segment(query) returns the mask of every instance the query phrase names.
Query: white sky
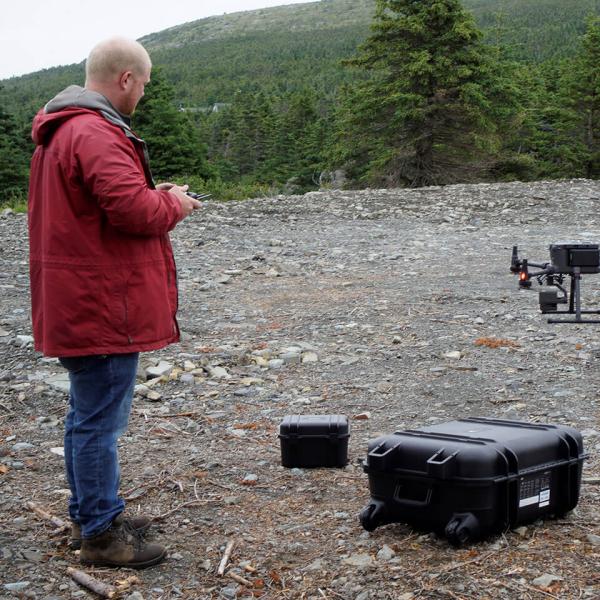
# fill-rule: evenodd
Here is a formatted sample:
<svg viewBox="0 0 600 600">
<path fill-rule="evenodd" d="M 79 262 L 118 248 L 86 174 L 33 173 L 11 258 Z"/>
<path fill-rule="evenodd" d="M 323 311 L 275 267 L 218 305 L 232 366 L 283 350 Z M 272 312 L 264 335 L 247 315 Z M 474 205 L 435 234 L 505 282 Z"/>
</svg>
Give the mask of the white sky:
<svg viewBox="0 0 600 600">
<path fill-rule="evenodd" d="M 0 0 L 0 79 L 23 74 L 55 66 L 81 62 L 97 42 L 114 35 L 121 35 L 135 39 L 176 25 L 210 16 L 281 5 L 302 3 L 313 0 L 61 0 Z"/>
</svg>

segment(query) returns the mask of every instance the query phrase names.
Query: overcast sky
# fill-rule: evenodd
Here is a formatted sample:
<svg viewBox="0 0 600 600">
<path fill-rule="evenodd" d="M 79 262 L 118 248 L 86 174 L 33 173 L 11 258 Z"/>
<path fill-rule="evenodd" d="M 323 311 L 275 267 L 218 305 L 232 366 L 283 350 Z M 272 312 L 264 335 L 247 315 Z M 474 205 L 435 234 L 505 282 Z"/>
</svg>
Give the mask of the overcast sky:
<svg viewBox="0 0 600 600">
<path fill-rule="evenodd" d="M 310 0 L 62 0 L 0 0 L 0 79 L 23 74 L 55 66 L 80 62 L 85 59 L 89 51 L 98 41 L 114 35 L 122 35 L 135 39 L 166 28 L 205 17 L 280 5 L 303 3 Z"/>
</svg>

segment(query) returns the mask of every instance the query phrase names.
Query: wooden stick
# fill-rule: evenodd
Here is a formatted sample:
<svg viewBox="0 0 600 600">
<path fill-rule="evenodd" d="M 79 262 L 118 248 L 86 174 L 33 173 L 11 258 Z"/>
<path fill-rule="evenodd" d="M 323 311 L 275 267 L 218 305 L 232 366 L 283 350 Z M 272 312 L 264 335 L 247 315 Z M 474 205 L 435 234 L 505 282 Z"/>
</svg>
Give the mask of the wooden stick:
<svg viewBox="0 0 600 600">
<path fill-rule="evenodd" d="M 183 508 L 191 505 L 204 504 L 208 504 L 212 502 L 217 502 L 221 501 L 221 498 L 214 498 L 216 499 L 202 500 L 195 500 L 189 501 L 179 505 L 171 510 L 163 514 L 152 517 L 152 520 L 155 521 L 161 520 L 172 514 L 177 511 Z"/>
<path fill-rule="evenodd" d="M 55 527 L 60 528 L 68 528 L 68 524 L 64 521 L 57 517 L 52 515 L 43 509 L 33 502 L 29 501 L 25 503 L 26 508 L 27 508 L 33 512 L 39 517 L 52 523 Z"/>
<path fill-rule="evenodd" d="M 228 571 L 228 576 L 238 583 L 247 587 L 253 587 L 253 586 L 252 582 L 242 577 L 231 571 Z"/>
<path fill-rule="evenodd" d="M 230 540 L 226 547 L 221 561 L 218 568 L 217 574 L 220 576 L 224 576 L 225 569 L 235 545 L 235 540 Z"/>
<path fill-rule="evenodd" d="M 98 580 L 84 572 L 68 566 L 67 572 L 75 582 L 92 591 L 101 597 L 111 599 L 117 597 L 118 592 L 114 587 Z"/>
</svg>

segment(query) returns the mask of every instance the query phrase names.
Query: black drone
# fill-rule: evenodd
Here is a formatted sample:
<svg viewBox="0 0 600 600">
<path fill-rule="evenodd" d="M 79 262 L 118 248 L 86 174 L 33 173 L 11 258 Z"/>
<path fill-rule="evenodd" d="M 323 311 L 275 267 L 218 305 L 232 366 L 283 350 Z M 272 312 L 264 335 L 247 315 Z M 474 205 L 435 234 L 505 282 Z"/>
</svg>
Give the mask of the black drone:
<svg viewBox="0 0 600 600">
<path fill-rule="evenodd" d="M 529 289 L 532 285 L 532 279 L 536 279 L 539 284 L 546 287 L 540 290 L 539 295 L 540 310 L 544 314 L 568 314 L 576 316 L 570 319 L 548 319 L 548 323 L 600 323 L 600 320 L 582 319 L 581 314 L 600 314 L 600 310 L 582 310 L 580 294 L 581 286 L 581 275 L 586 274 L 600 273 L 600 249 L 598 244 L 583 242 L 552 243 L 549 247 L 550 253 L 550 262 L 542 263 L 535 263 L 525 259 L 519 259 L 517 246 L 513 246 L 510 271 L 519 276 L 519 287 Z M 569 292 L 563 285 L 566 276 L 570 277 L 570 287 Z M 568 310 L 558 310 L 558 305 L 568 305 Z M 530 271 L 531 267 L 539 270 Z"/>
</svg>

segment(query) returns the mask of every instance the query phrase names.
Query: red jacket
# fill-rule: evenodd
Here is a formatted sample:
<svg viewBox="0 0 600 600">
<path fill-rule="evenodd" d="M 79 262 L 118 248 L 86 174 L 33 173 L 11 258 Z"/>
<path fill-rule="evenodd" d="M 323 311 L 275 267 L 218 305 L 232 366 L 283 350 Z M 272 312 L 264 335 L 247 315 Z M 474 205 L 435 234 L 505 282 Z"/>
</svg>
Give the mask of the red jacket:
<svg viewBox="0 0 600 600">
<path fill-rule="evenodd" d="M 29 195 L 29 227 L 32 316 L 35 348 L 48 356 L 71 356 L 139 352 L 161 348 L 180 339 L 176 320 L 177 300 L 176 270 L 168 233 L 183 216 L 179 200 L 168 192 L 155 190 L 144 156 L 144 145 L 95 110 L 72 106 L 51 113 L 41 110 L 34 119 L 32 136 L 37 146 L 32 159 Z"/>
</svg>

